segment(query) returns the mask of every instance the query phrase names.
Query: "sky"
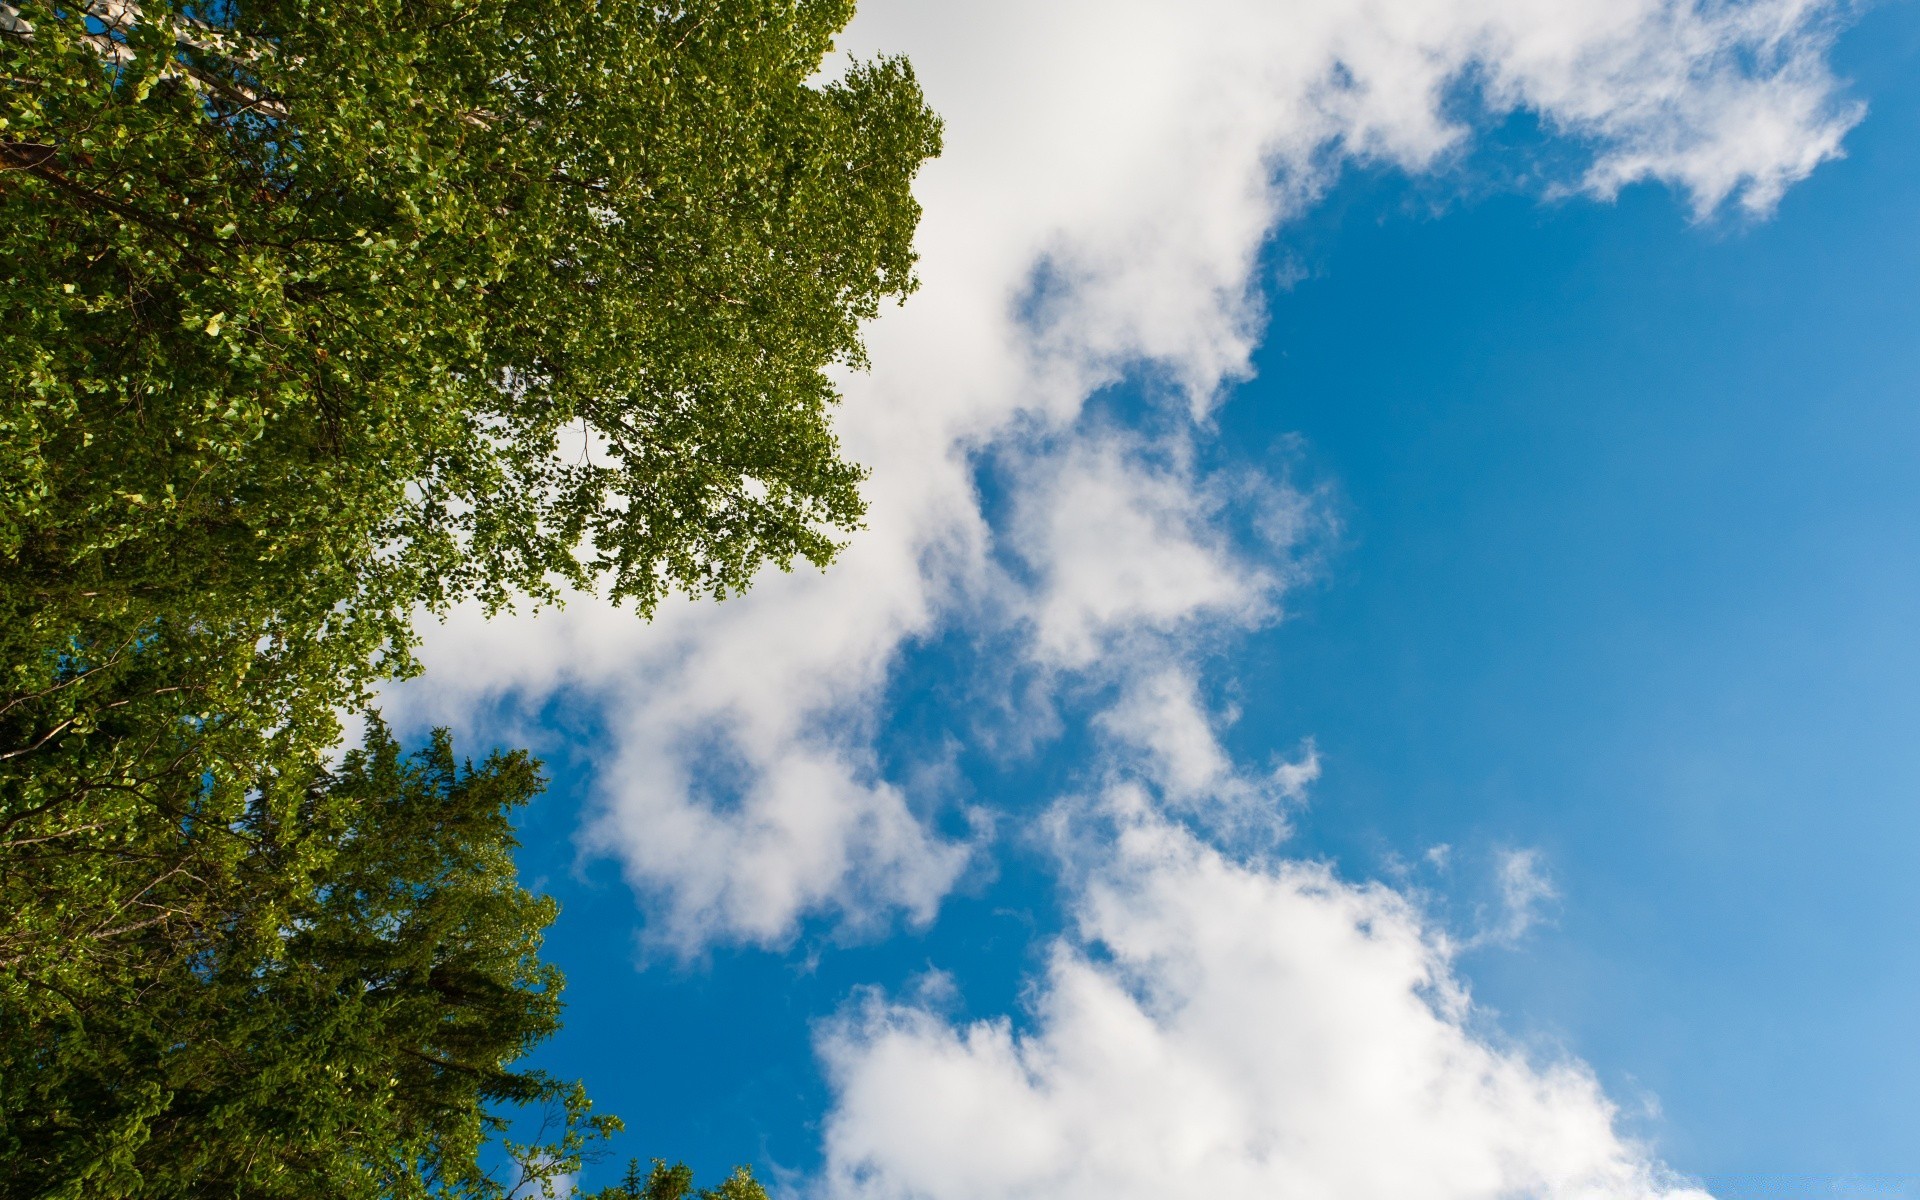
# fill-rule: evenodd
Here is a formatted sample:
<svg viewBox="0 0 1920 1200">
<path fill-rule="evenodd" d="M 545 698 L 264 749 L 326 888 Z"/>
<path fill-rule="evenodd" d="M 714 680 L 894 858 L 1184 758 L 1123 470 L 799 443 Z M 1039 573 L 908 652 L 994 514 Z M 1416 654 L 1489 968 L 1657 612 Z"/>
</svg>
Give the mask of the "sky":
<svg viewBox="0 0 1920 1200">
<path fill-rule="evenodd" d="M 869 328 L 872 370 L 842 380 L 841 436 L 871 472 L 869 523 L 830 570 L 768 575 L 739 600 L 666 604 L 651 625 L 584 596 L 557 612 L 427 625 L 424 675 L 386 698 L 402 729 L 450 723 L 468 747 L 531 745 L 554 778 L 523 824 L 522 874 L 562 902 L 547 952 L 569 977 L 567 1027 L 536 1056 L 628 1122 L 587 1187 L 610 1181 L 628 1155 L 686 1160 L 708 1177 L 747 1162 L 782 1195 L 819 1200 L 1143 1197 L 1217 1190 L 1326 1199 L 1920 1197 L 1920 937 L 1920 751 L 1920 519 L 1920 9 L 1789 0 L 1369 0 L 951 4 L 865 0 L 842 50 L 908 54 L 947 128 L 947 152 L 922 175 L 921 292 Z"/>
</svg>

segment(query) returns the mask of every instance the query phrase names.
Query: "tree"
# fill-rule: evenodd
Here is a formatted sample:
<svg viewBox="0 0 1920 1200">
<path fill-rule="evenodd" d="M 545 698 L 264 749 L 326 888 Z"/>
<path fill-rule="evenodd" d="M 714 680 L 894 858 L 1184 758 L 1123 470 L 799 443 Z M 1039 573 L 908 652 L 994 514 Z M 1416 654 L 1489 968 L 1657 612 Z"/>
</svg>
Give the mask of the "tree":
<svg viewBox="0 0 1920 1200">
<path fill-rule="evenodd" d="M 562 978 L 536 955 L 556 907 L 515 882 L 511 814 L 542 788 L 536 764 L 519 752 L 459 766 L 444 732 L 410 756 L 378 724 L 336 772 L 262 781 L 231 826 L 182 818 L 164 839 L 65 841 L 42 859 L 86 858 L 129 899 L 115 929 L 98 929 L 94 912 L 65 912 L 88 936 L 7 947 L 9 970 L 0 977 L 0 1150 L 9 1196 L 162 1199 L 216 1194 L 336 1200 L 506 1196 L 511 1183 L 485 1166 L 504 1147 L 520 1187 L 578 1169 L 584 1147 L 618 1123 L 592 1114 L 580 1087 L 511 1065 L 558 1026 Z M 547 1131 L 524 1145 L 505 1140 L 513 1108 L 550 1109 Z M 15 855 L 2 878 L 11 907 L 42 864 Z M 52 946 L 89 949 L 80 964 Z"/>
<path fill-rule="evenodd" d="M 5 1 L 0 11 L 0 857 L 0 1145 L 11 1181 L 62 1195 L 183 1195 L 189 1176 L 254 1195 L 488 1194 L 468 1150 L 500 1132 L 478 1114 L 492 1101 L 558 1104 L 560 1139 L 520 1155 L 531 1172 L 557 1170 L 593 1127 L 578 1093 L 502 1065 L 552 1027 L 557 979 L 529 965 L 533 933 L 551 915 L 512 886 L 502 824 L 476 814 L 529 788 L 531 765 L 507 756 L 461 774 L 442 743 L 408 766 L 383 733 L 336 774 L 319 769 L 339 724 L 380 678 L 409 671 L 417 611 L 597 586 L 646 614 L 670 588 L 728 595 L 766 564 L 826 563 L 861 516 L 860 469 L 845 460 L 831 430 L 832 370 L 862 365 L 860 323 L 912 288 L 913 175 L 938 145 L 938 129 L 905 62 L 885 58 L 815 81 L 850 0 L 528 0 Z M 467 975 L 434 974 L 444 951 Z"/>
<path fill-rule="evenodd" d="M 831 532 L 859 519 L 858 470 L 841 460 L 825 415 L 834 393 L 823 367 L 861 362 L 859 322 L 911 287 L 912 174 L 937 147 L 937 126 L 902 60 L 859 65 L 824 87 L 807 84 L 852 8 L 845 0 L 710 0 L 502 6 L 460 0 L 332 6 L 320 0 L 181 7 L 96 0 L 88 9 L 23 7 L 31 32 L 0 37 L 10 77 L 0 206 L 8 219 L 6 546 L 55 598 L 110 580 L 151 593 L 172 581 L 203 593 L 237 574 L 306 590 L 310 574 L 352 569 L 413 599 L 588 583 L 605 573 L 615 594 L 650 606 L 668 584 L 730 592 L 760 563 L 831 557 Z"/>
<path fill-rule="evenodd" d="M 913 174 L 938 145 L 938 129 L 905 62 L 884 58 L 813 83 L 850 0 L 535 0 L 510 6 L 475 0 L 32 1 L 0 8 L 0 246 L 0 669 L 0 820 L 57 809 L 88 825 L 87 804 L 213 773 L 228 791 L 333 741 L 335 711 L 362 703 L 373 679 L 410 670 L 414 615 L 472 597 L 492 605 L 597 585 L 646 614 L 670 588 L 731 594 L 765 564 L 826 563 L 861 517 L 860 470 L 844 459 L 831 427 L 832 369 L 862 364 L 860 323 L 912 288 Z"/>
<path fill-rule="evenodd" d="M 654 1159 L 649 1172 L 643 1177 L 639 1160 L 631 1159 L 621 1183 L 590 1194 L 587 1200 L 688 1200 L 689 1196 L 701 1200 L 767 1200 L 765 1191 L 746 1167 L 741 1167 L 716 1187 L 694 1190 L 693 1173 L 684 1163 L 669 1167 L 663 1160 Z"/>
</svg>

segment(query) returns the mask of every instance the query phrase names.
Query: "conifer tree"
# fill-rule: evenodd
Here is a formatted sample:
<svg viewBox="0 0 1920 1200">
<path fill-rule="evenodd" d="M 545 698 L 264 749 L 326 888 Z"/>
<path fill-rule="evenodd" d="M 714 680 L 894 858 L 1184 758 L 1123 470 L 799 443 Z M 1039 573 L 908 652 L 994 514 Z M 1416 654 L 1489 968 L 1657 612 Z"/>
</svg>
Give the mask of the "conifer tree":
<svg viewBox="0 0 1920 1200">
<path fill-rule="evenodd" d="M 643 1175 L 640 1160 L 636 1158 L 629 1161 L 621 1183 L 590 1194 L 586 1200 L 726 1200 L 767 1200 L 766 1192 L 746 1167 L 741 1167 L 715 1187 L 694 1189 L 692 1170 L 683 1163 L 669 1166 L 662 1160 L 654 1159 L 650 1170 Z"/>
<path fill-rule="evenodd" d="M 512 815 L 543 787 L 536 765 L 523 753 L 497 754 L 478 766 L 459 763 L 444 732 L 410 756 L 378 724 L 335 772 L 261 781 L 231 825 L 197 821 L 191 797 L 170 829 L 134 839 L 78 839 L 19 850 L 7 859 L 0 897 L 12 910 L 46 908 L 52 923 L 24 941 L 10 930 L 0 982 L 0 1168 L 6 1196 L 158 1200 L 215 1195 L 295 1200 L 389 1200 L 429 1196 L 502 1197 L 515 1184 L 577 1171 L 583 1150 L 618 1124 L 593 1113 L 581 1087 L 513 1064 L 558 1027 L 562 977 L 537 954 L 556 906 L 516 883 Z M 44 873 L 72 870 L 77 859 L 119 901 L 112 915 L 23 895 Z M 530 1108 L 545 1131 L 522 1145 L 510 1138 L 510 1118 Z"/>
</svg>

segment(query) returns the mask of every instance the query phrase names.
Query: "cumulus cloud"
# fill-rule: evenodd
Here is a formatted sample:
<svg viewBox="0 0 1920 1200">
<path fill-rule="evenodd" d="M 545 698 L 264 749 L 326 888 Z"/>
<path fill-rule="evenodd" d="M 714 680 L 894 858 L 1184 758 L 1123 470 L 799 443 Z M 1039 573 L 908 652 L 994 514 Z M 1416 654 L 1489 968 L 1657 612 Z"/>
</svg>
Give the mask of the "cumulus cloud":
<svg viewBox="0 0 1920 1200">
<path fill-rule="evenodd" d="M 1617 1128 L 1615 1111 L 1586 1069 L 1567 1060 L 1528 1054 L 1477 1035 L 1470 998 L 1452 972 L 1448 946 L 1395 891 L 1340 881 L 1324 866 L 1300 862 L 1254 865 L 1231 860 L 1120 787 L 1103 807 L 1117 834 L 1110 851 L 1079 879 L 1072 932 L 1056 944 L 1023 1029 L 1006 1018 L 955 1024 L 928 1007 L 871 997 L 822 1031 L 820 1049 L 836 1090 L 818 1193 L 829 1200 L 1149 1200 L 1188 1195 L 1282 1196 L 1304 1200 L 1706 1200 L 1704 1193 L 1674 1180 Z"/>
<path fill-rule="evenodd" d="M 1293 759 L 1282 759 L 1264 771 L 1249 771 L 1234 761 L 1220 741 L 1219 728 L 1235 714 L 1210 711 L 1202 702 L 1198 681 L 1187 665 L 1168 663 L 1129 680 L 1114 704 L 1095 715 L 1094 725 L 1113 740 L 1108 752 L 1112 769 L 1136 772 L 1151 782 L 1162 803 L 1172 811 L 1194 818 L 1230 844 L 1275 844 L 1287 833 L 1289 809 L 1302 802 L 1321 769 L 1317 750 L 1310 738 Z"/>
<path fill-rule="evenodd" d="M 712 784 L 702 790 L 684 773 L 698 749 L 653 741 L 662 727 L 685 733 L 682 721 L 632 719 L 608 769 L 619 772 L 623 803 L 608 807 L 590 835 L 622 856 L 635 891 L 657 901 L 660 918 L 652 939 L 692 952 L 717 928 L 763 943 L 777 941 L 788 931 L 796 913 L 819 910 L 838 914 L 853 931 L 895 909 L 913 923 L 926 923 L 967 862 L 966 846 L 944 841 L 929 831 L 899 788 L 851 765 L 848 752 L 830 745 L 808 746 L 801 738 L 778 747 L 778 770 L 755 769 L 722 795 Z"/>
<path fill-rule="evenodd" d="M 1010 606 L 1024 614 L 1033 655 L 1043 666 L 1085 669 L 1107 659 L 1128 657 L 1124 643 L 1162 638 L 1196 622 L 1249 628 L 1270 617 L 1285 581 L 1284 557 L 1301 522 L 1293 515 L 1306 501 L 1286 488 L 1268 485 L 1238 496 L 1231 480 L 1201 477 L 1177 443 L 1170 462 L 1158 462 L 1138 438 L 1102 432 L 1028 454 L 1014 477 L 1014 512 L 1006 539 L 1030 571 L 1031 583 Z M 1248 554 L 1221 520 L 1234 507 L 1252 507 L 1254 524 L 1276 530 L 1275 543 Z"/>
<path fill-rule="evenodd" d="M 1129 721 L 1188 660 L 1164 634 L 1211 622 L 1232 629 L 1272 618 L 1285 582 L 1214 529 L 1217 483 L 1178 462 L 1178 445 L 1202 437 L 1227 384 L 1245 377 L 1262 321 L 1254 268 L 1264 242 L 1352 159 L 1441 170 L 1481 120 L 1524 107 L 1587 154 L 1587 168 L 1559 185 L 1604 197 L 1643 178 L 1675 186 L 1701 214 L 1731 204 L 1764 214 L 1788 185 L 1834 154 L 1858 111 L 1841 101 L 1826 62 L 1828 8 L 1808 0 L 1193 0 L 1177 5 L 1136 0 L 864 0 L 847 47 L 908 53 L 948 127 L 948 152 L 923 176 L 922 293 L 871 328 L 872 372 L 847 380 L 839 425 L 849 451 L 872 468 L 870 523 L 831 572 L 768 577 L 740 601 L 668 604 L 650 627 L 588 598 L 557 612 L 485 623 L 469 612 L 428 631 L 425 678 L 389 698 L 395 719 L 474 721 L 505 706 L 527 717 L 576 707 L 595 734 L 597 806 L 588 844 L 622 859 L 660 942 L 689 953 L 715 940 L 779 945 L 810 915 L 873 929 L 896 916 L 925 921 L 980 847 L 983 823 L 883 776 L 873 744 L 902 647 L 943 627 L 1011 634 L 1034 670 L 1060 679 L 1097 667 L 1143 696 L 1110 718 L 1114 733 L 1176 749 L 1177 731 L 1139 733 Z M 1081 419 L 1091 394 L 1129 378 L 1166 394 L 1180 428 L 1157 457 Z M 984 516 L 972 473 L 980 454 L 1027 454 L 1009 527 Z M 1006 600 L 1001 560 L 1024 556 L 1026 595 Z M 1207 776 L 1203 753 L 1176 770 Z"/>
</svg>

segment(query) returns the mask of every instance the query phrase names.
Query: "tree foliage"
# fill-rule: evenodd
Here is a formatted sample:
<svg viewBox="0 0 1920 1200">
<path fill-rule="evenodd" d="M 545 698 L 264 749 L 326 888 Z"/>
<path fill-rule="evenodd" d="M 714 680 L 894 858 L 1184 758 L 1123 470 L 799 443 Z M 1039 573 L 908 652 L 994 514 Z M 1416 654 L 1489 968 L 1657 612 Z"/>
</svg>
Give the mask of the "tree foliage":
<svg viewBox="0 0 1920 1200">
<path fill-rule="evenodd" d="M 407 759 L 381 729 L 337 771 L 322 770 L 342 712 L 362 707 L 379 679 L 409 671 L 418 613 L 596 587 L 646 614 L 672 589 L 726 596 L 768 564 L 826 563 L 861 517 L 860 478 L 832 433 L 833 371 L 863 365 L 860 324 L 912 288 L 913 174 L 938 147 L 939 129 L 904 61 L 883 58 L 820 75 L 851 0 L 532 0 L 511 6 L 480 0 L 0 0 L 0 1022 L 0 1151 L 12 1190 L 52 1196 L 491 1196 L 478 1147 L 503 1135 L 490 1104 L 554 1105 L 560 1132 L 518 1153 L 529 1180 L 561 1171 L 596 1125 L 577 1090 L 506 1067 L 556 1020 L 558 977 L 532 957 L 551 909 L 513 884 L 505 811 L 535 790 L 533 765 L 513 755 L 457 770 L 445 740 Z"/>
<path fill-rule="evenodd" d="M 938 132 L 903 61 L 855 65 L 842 80 L 807 85 L 852 7 L 840 0 L 498 5 L 469 0 L 251 2 L 217 6 L 227 28 L 216 40 L 184 9 L 115 3 L 124 62 L 110 63 L 76 17 L 25 5 L 33 37 L 3 39 L 11 85 L 5 132 L 9 421 L 4 547 L 49 584 L 216 587 L 235 576 L 280 584 L 282 597 L 345 568 L 371 596 L 487 595 L 609 575 L 614 592 L 649 606 L 669 584 L 729 592 L 763 562 L 831 556 L 830 530 L 858 520 L 857 470 L 842 460 L 825 416 L 834 392 L 822 367 L 861 361 L 859 322 L 911 286 L 912 177 Z"/>
<path fill-rule="evenodd" d="M 643 1175 L 638 1158 L 629 1162 L 621 1183 L 589 1194 L 586 1200 L 767 1200 L 766 1192 L 747 1168 L 741 1167 L 715 1187 L 694 1189 L 692 1170 L 684 1164 L 667 1165 L 663 1160 L 655 1159 L 647 1173 Z"/>
<path fill-rule="evenodd" d="M 542 788 L 536 765 L 521 752 L 459 765 L 444 732 L 410 756 L 380 726 L 332 773 L 264 779 L 229 820 L 215 796 L 182 797 L 179 818 L 138 838 L 71 839 L 7 857 L 1 881 L 9 908 L 45 911 L 72 928 L 9 936 L 0 988 L 0 1149 L 9 1195 L 81 1198 L 231 1196 L 385 1200 L 414 1196 L 502 1197 L 512 1185 L 577 1169 L 583 1145 L 615 1124 L 591 1115 L 581 1089 L 511 1064 L 558 1027 L 561 976 L 536 955 L 556 907 L 515 882 L 511 813 Z M 78 905 L 54 877 L 82 859 L 124 902 L 110 917 Z M 506 1135 L 512 1109 L 550 1109 L 548 1130 L 489 1171 L 484 1148 Z"/>
<path fill-rule="evenodd" d="M 138 755 L 173 762 L 184 721 L 226 744 L 181 760 L 188 772 L 270 762 L 295 735 L 322 744 L 333 735 L 327 717 L 384 672 L 407 670 L 415 609 L 599 585 L 646 613 L 670 588 L 730 594 L 767 563 L 826 562 L 861 516 L 860 469 L 844 459 L 831 428 L 832 367 L 861 364 L 860 322 L 912 288 L 913 173 L 937 149 L 938 129 L 905 62 L 885 58 L 815 81 L 848 0 L 539 0 L 510 6 L 479 0 L 249 0 L 61 5 L 32 0 L 0 11 L 0 229 L 0 550 L 9 565 L 0 582 L 0 764 L 34 771 L 67 798 L 142 770 L 109 744 L 137 726 Z"/>
</svg>

